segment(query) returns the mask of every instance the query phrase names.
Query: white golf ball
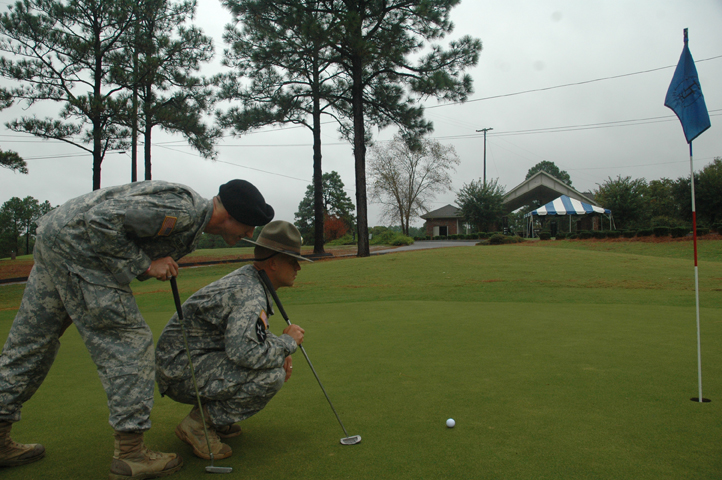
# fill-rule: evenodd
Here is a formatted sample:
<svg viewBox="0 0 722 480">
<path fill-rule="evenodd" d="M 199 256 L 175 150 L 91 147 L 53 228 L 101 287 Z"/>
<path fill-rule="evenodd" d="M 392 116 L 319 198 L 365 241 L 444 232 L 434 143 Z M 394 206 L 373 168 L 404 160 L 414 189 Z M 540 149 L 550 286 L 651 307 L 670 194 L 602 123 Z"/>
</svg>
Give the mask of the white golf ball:
<svg viewBox="0 0 722 480">
<path fill-rule="evenodd" d="M 449 428 L 453 428 L 455 425 L 455 420 L 451 418 L 449 418 L 446 422 L 446 426 Z"/>
</svg>

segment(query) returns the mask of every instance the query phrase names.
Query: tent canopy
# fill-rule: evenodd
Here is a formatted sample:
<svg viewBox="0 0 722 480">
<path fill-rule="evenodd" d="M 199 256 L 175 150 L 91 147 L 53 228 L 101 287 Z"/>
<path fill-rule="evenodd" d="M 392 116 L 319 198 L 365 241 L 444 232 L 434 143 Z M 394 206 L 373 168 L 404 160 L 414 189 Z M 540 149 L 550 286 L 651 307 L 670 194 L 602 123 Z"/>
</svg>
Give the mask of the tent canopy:
<svg viewBox="0 0 722 480">
<path fill-rule="evenodd" d="M 556 215 L 582 215 L 594 213 L 607 214 L 611 214 L 611 210 L 600 207 L 591 205 L 569 197 L 564 194 L 556 199 L 537 209 L 526 214 L 525 217 L 533 215 L 539 216 Z"/>
</svg>

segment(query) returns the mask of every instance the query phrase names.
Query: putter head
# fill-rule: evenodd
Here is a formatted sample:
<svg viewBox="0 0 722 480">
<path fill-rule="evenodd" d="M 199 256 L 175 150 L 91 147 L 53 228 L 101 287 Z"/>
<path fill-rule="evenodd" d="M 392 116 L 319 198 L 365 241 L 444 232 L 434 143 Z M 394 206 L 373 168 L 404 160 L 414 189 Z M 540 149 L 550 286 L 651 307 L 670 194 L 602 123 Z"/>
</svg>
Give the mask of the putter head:
<svg viewBox="0 0 722 480">
<path fill-rule="evenodd" d="M 210 454 L 211 464 L 210 466 L 206 466 L 205 469 L 206 473 L 217 473 L 221 474 L 230 473 L 232 472 L 232 467 L 220 467 L 214 466 L 214 457 L 212 451 Z"/>
<path fill-rule="evenodd" d="M 353 435 L 355 436 L 351 436 L 340 439 L 340 443 L 344 445 L 353 445 L 357 444 L 361 442 L 361 436 L 357 435 Z"/>
<path fill-rule="evenodd" d="M 231 473 L 232 471 L 232 467 L 226 467 L 210 466 L 206 466 L 205 469 L 206 473 L 220 473 L 222 474 L 227 473 Z"/>
</svg>

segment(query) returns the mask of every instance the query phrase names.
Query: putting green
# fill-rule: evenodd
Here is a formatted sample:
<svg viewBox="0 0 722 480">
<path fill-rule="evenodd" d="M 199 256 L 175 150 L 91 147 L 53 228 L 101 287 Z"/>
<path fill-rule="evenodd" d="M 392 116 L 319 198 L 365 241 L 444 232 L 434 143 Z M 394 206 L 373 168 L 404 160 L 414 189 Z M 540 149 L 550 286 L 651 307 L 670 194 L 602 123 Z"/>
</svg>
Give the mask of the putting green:
<svg viewBox="0 0 722 480">
<path fill-rule="evenodd" d="M 722 329 L 718 279 L 720 263 L 706 262 L 703 273 L 703 353 L 704 395 L 714 401 L 700 405 L 688 399 L 697 395 L 697 349 L 693 292 L 684 283 L 691 277 L 684 260 L 600 252 L 545 251 L 546 264 L 538 258 L 541 248 L 453 249 L 304 265 L 296 287 L 278 292 L 292 321 L 308 330 L 304 344 L 349 434 L 362 435 L 362 444 L 342 447 L 338 441 L 344 435 L 300 351 L 294 357 L 294 376 L 263 412 L 243 423 L 244 435 L 228 441 L 235 455 L 216 464 L 235 468 L 231 476 L 247 479 L 446 479 L 476 478 L 533 479 L 650 479 L 719 478 L 722 467 L 722 345 L 718 342 Z M 74 328 L 62 338 L 63 347 L 45 383 L 23 410 L 23 419 L 13 431 L 17 441 L 45 443 L 48 458 L 34 464 L 0 471 L 3 479 L 105 478 L 112 454 L 112 440 L 101 382 Z M 198 478 L 210 462 L 196 458 L 172 431 L 191 408 L 157 396 L 147 443 L 155 449 L 182 453 L 186 465 L 174 479 Z M 140 307 L 157 337 L 174 310 L 169 285 L 147 282 L 134 286 Z M 233 268 L 184 269 L 179 282 L 183 297 Z M 0 310 L 0 338 L 5 338 L 15 311 Z M 280 314 L 271 318 L 271 329 L 278 334 L 285 326 Z M 452 417 L 457 423 L 454 429 L 445 428 L 445 419 Z"/>
</svg>

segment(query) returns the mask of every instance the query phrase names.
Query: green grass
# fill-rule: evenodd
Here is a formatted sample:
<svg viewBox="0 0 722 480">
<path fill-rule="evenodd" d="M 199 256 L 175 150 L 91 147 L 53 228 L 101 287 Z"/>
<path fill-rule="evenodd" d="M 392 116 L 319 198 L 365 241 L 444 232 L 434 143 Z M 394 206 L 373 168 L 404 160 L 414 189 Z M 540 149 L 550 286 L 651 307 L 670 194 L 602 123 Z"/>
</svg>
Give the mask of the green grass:
<svg viewBox="0 0 722 480">
<path fill-rule="evenodd" d="M 714 401 L 702 405 L 688 400 L 697 394 L 697 362 L 693 272 L 690 258 L 676 258 L 668 244 L 632 252 L 573 248 L 562 245 L 584 242 L 540 242 L 532 246 L 466 247 L 403 253 L 304 265 L 295 287 L 278 292 L 290 317 L 307 330 L 305 346 L 349 433 L 363 436 L 360 446 L 340 446 L 338 440 L 344 435 L 299 351 L 293 378 L 262 412 L 243 423 L 244 435 L 229 441 L 235 455 L 216 464 L 234 467 L 233 475 L 245 479 L 641 479 L 720 478 L 722 474 L 722 349 L 722 262 L 700 255 L 700 271 L 704 396 Z M 63 346 L 45 383 L 23 409 L 23 419 L 13 430 L 16 440 L 43 443 L 49 451 L 46 459 L 28 466 L 0 470 L 3 479 L 105 478 L 113 452 L 104 394 L 93 365 L 74 327 L 62 338 Z M 172 433 L 189 408 L 157 396 L 147 441 L 155 449 L 180 452 L 186 461 L 182 472 L 169 478 L 188 479 L 201 477 L 208 462 L 197 458 Z M 174 310 L 169 284 L 149 281 L 133 285 L 139 304 L 156 337 Z M 183 297 L 235 268 L 226 266 L 183 269 L 179 282 Z M 0 287 L 0 339 L 6 338 L 23 286 Z M 285 324 L 278 314 L 270 322 L 278 334 Z M 447 430 L 444 421 L 452 416 L 458 425 Z"/>
<path fill-rule="evenodd" d="M 538 247 L 561 249 L 569 249 L 587 251 L 621 253 L 669 258 L 678 258 L 693 261 L 693 241 L 688 238 L 681 241 L 671 241 L 663 243 L 646 242 L 635 239 L 622 239 L 613 242 L 607 241 L 585 240 L 533 241 L 528 243 Z M 701 237 L 698 241 L 698 259 L 722 262 L 722 241 L 719 241 L 719 237 L 712 239 Z"/>
</svg>

